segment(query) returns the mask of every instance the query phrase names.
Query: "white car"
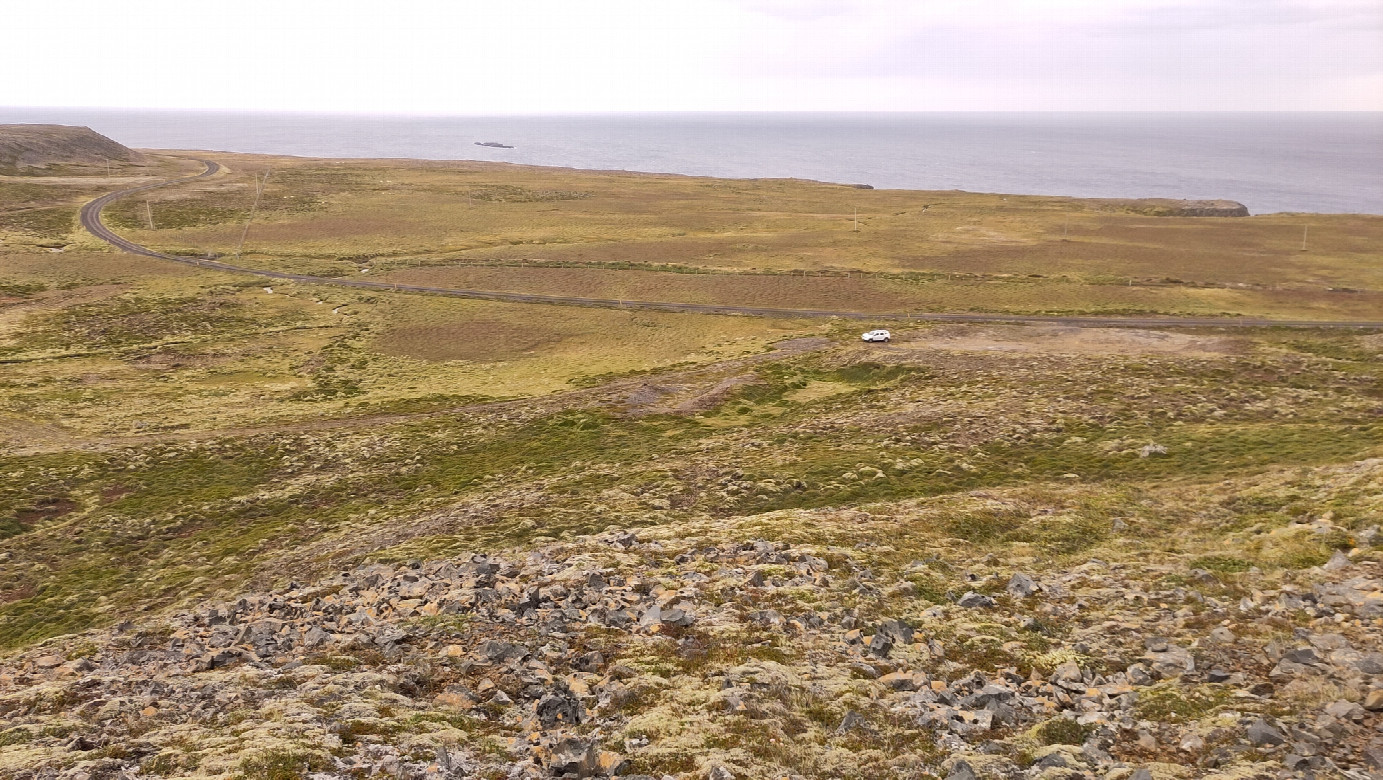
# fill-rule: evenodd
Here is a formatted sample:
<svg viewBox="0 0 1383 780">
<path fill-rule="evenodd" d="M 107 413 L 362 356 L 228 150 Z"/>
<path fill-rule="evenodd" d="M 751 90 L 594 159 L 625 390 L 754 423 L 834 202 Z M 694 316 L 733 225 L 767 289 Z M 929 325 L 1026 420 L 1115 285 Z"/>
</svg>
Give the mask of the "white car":
<svg viewBox="0 0 1383 780">
<path fill-rule="evenodd" d="M 862 341 L 867 342 L 889 342 L 891 339 L 891 332 L 885 329 L 877 329 L 864 333 L 861 337 Z"/>
</svg>

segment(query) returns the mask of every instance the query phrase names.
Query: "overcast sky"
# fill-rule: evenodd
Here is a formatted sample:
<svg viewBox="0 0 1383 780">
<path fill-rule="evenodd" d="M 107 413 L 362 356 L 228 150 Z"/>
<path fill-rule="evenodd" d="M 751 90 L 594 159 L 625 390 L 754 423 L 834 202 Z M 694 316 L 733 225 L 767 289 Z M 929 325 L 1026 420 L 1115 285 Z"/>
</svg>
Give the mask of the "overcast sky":
<svg viewBox="0 0 1383 780">
<path fill-rule="evenodd" d="M 248 0 L 38 0 L 7 4 L 0 71 L 0 105 L 144 107 L 459 114 L 643 111 L 1286 110 L 1383 110 L 1383 0 Z"/>
</svg>

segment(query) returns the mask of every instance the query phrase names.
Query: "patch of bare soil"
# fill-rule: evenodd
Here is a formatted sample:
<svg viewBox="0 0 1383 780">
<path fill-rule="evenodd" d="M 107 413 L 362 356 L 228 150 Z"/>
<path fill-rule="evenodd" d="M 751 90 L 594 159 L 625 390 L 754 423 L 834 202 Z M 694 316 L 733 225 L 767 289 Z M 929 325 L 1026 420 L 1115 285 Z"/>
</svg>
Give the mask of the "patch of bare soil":
<svg viewBox="0 0 1383 780">
<path fill-rule="evenodd" d="M 895 349 L 930 349 L 1065 354 L 1151 354 L 1218 355 L 1243 353 L 1245 347 L 1241 340 L 1233 338 L 1141 329 L 1080 327 L 1051 325 L 1021 326 L 947 326 L 920 333 L 895 345 Z"/>
<path fill-rule="evenodd" d="M 55 424 L 41 423 L 10 415 L 0 415 L 0 453 L 13 454 L 21 448 L 46 445 L 56 447 L 69 447 L 76 441 L 70 432 Z"/>
<path fill-rule="evenodd" d="M 565 338 L 564 334 L 544 328 L 538 324 L 521 325 L 493 320 L 472 320 L 463 322 L 406 326 L 391 330 L 379 337 L 376 346 L 382 353 L 438 362 L 460 360 L 480 362 L 495 362 L 520 358 L 527 354 L 560 342 Z"/>
<path fill-rule="evenodd" d="M 670 382 L 666 376 L 662 382 L 647 382 L 638 384 L 623 397 L 623 407 L 634 416 L 657 414 L 693 414 L 714 408 L 722 403 L 736 388 L 759 381 L 759 377 L 752 373 L 739 373 L 724 378 L 724 369 L 735 370 L 762 361 L 802 354 L 826 348 L 833 342 L 822 337 L 804 337 L 774 343 L 772 352 L 717 364 L 706 370 L 686 372 L 674 375 L 680 381 Z M 722 378 L 716 380 L 716 374 L 721 374 Z"/>
<path fill-rule="evenodd" d="M 717 382 L 696 381 L 690 376 L 680 377 L 694 381 L 679 383 L 648 383 L 637 386 L 624 397 L 623 402 L 628 413 L 634 416 L 658 414 L 692 414 L 709 410 L 719 405 L 737 388 L 759 382 L 759 377 L 751 372 L 724 378 Z"/>
<path fill-rule="evenodd" d="M 1360 343 L 1365 349 L 1376 351 L 1383 351 L 1383 334 L 1377 334 L 1358 338 Z"/>
<path fill-rule="evenodd" d="M 748 373 L 726 378 L 709 389 L 695 394 L 682 400 L 674 406 L 672 410 L 678 413 L 687 414 L 705 411 L 720 405 L 727 397 L 739 387 L 756 383 L 760 381 L 758 376 L 752 373 Z"/>
</svg>

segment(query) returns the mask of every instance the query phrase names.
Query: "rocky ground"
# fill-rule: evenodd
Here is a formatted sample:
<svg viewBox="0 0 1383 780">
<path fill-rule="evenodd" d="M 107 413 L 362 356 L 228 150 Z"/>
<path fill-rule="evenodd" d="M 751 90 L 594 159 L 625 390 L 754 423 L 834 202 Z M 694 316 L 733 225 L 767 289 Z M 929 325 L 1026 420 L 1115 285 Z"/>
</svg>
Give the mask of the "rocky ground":
<svg viewBox="0 0 1383 780">
<path fill-rule="evenodd" d="M 0 489 L 0 780 L 447 778 L 837 779 L 1378 777 L 1383 759 L 1383 339 L 1370 329 L 1151 328 L 893 323 L 890 344 L 861 343 L 866 323 L 756 319 L 438 299 L 232 279 L 95 251 L 74 229 L 77 205 L 132 176 L 182 176 L 186 159 L 122 157 L 88 131 L 47 131 L 56 146 L 23 158 L 0 196 L 0 296 Z M 1191 223 L 1129 212 L 1242 209 L 1235 204 L 1141 203 L 877 190 L 867 231 L 844 243 L 826 225 L 844 190 L 812 182 L 732 182 L 457 164 L 213 156 L 229 169 L 216 179 L 116 204 L 104 214 L 133 240 L 186 255 L 225 251 L 226 225 L 242 225 L 259 171 L 275 168 L 256 215 L 261 267 L 333 275 L 451 274 L 551 294 L 809 307 L 945 311 L 1377 318 L 1375 224 L 1355 215 L 1313 216 L 1311 253 L 1280 241 L 1297 216 Z M 0 126 L 0 169 L 16 132 Z"/>
<path fill-rule="evenodd" d="M 364 567 L 135 625 L 56 639 L 5 660 L 0 676 L 0 771 L 12 778 L 257 777 L 510 778 L 636 776 L 689 778 L 826 777 L 1065 778 L 1378 777 L 1383 766 L 1383 573 L 1374 528 L 1353 534 L 1356 548 L 1314 568 L 1269 572 L 1220 563 L 1213 572 L 1176 557 L 1088 559 L 1058 567 L 1016 566 L 951 545 L 924 559 L 879 541 L 885 519 L 859 511 L 778 512 L 773 538 L 738 536 L 766 519 L 609 532 L 506 554 Z M 785 542 L 796 529 L 855 527 L 859 544 Z M 1339 535 L 1327 517 L 1296 530 Z M 1383 463 L 1353 466 L 1377 477 Z"/>
<path fill-rule="evenodd" d="M 611 383 L 573 394 L 358 425 L 0 459 L 0 535 L 0 777 L 27 780 L 191 777 L 233 779 L 626 777 L 683 780 L 877 778 L 1370 778 L 1383 774 L 1383 390 L 1377 337 L 1212 336 L 1149 355 L 1143 333 L 1086 339 L 1107 351 L 1036 353 L 1049 336 L 985 329 L 944 350 L 903 339 L 886 349 L 801 342 L 763 356 Z"/>
</svg>

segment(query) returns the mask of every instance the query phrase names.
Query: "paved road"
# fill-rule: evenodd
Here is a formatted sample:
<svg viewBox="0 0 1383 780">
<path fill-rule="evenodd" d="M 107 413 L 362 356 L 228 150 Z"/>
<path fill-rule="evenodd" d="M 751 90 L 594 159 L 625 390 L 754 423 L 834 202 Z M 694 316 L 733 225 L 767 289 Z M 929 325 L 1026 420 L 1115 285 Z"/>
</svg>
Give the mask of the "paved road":
<svg viewBox="0 0 1383 780">
<path fill-rule="evenodd" d="M 1017 315 L 956 313 L 876 313 L 814 309 L 801 309 L 610 299 L 422 286 L 297 274 L 241 267 L 211 259 L 170 255 L 157 252 L 120 237 L 101 222 L 101 210 L 115 200 L 144 191 L 209 177 L 220 171 L 220 166 L 211 160 L 200 160 L 207 168 L 199 175 L 145 185 L 107 194 L 88 203 L 80 210 L 81 224 L 95 236 L 127 252 L 204 268 L 255 275 L 263 278 L 370 290 L 403 292 L 509 302 L 554 304 L 712 314 L 733 314 L 796 318 L 838 318 L 876 322 L 913 320 L 924 321 L 985 323 L 1038 323 L 1093 326 L 1172 327 L 1236 327 L 1383 328 L 1383 321 L 1312 321 L 1247 318 L 1127 317 Z"/>
<path fill-rule="evenodd" d="M 201 174 L 168 181 L 157 182 L 104 195 L 84 205 L 80 211 L 79 218 L 82 226 L 95 236 L 127 252 L 180 262 L 188 262 L 194 259 L 171 256 L 156 252 L 127 240 L 115 233 L 101 222 L 101 212 L 104 207 L 117 200 L 140 192 L 209 177 L 220 171 L 220 164 L 207 160 L 197 160 L 207 166 Z"/>
</svg>

